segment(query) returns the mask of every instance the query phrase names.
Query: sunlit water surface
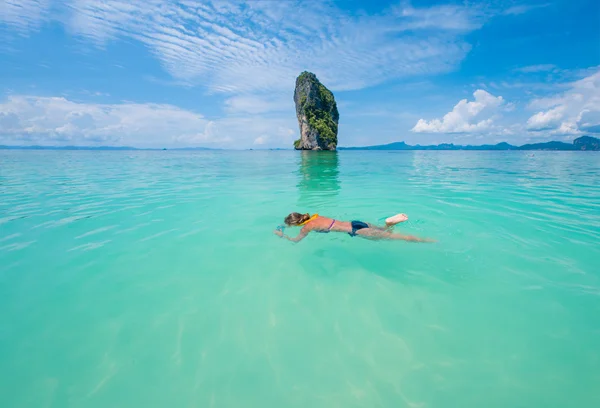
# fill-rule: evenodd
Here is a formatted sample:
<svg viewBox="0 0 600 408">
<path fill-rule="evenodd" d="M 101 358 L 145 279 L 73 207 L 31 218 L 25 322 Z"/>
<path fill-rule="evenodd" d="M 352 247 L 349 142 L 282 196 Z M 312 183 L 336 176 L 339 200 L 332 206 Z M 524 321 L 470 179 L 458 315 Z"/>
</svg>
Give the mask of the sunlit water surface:
<svg viewBox="0 0 600 408">
<path fill-rule="evenodd" d="M 341 407 L 600 407 L 600 155 L 586 152 L 536 152 L 534 158 L 522 152 L 341 152 L 336 154 L 304 152 L 138 152 L 0 151 L 0 406 L 5 407 Z M 436 239 L 438 243 L 373 242 L 340 234 L 314 234 L 295 245 L 271 233 L 290 211 L 317 213 L 339 219 L 375 222 L 402 211 L 411 217 L 398 231 Z"/>
</svg>

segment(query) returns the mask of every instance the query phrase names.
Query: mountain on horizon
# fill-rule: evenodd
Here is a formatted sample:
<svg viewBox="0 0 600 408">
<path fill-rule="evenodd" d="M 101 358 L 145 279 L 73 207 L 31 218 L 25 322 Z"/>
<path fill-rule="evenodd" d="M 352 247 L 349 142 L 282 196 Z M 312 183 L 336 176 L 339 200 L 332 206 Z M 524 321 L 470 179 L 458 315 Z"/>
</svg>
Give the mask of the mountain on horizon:
<svg viewBox="0 0 600 408">
<path fill-rule="evenodd" d="M 559 151 L 600 151 L 600 139 L 589 136 L 583 136 L 574 140 L 573 144 L 557 141 L 527 144 L 520 146 L 515 146 L 506 142 L 502 142 L 494 145 L 455 145 L 452 143 L 446 143 L 435 145 L 428 145 L 422 146 L 417 144 L 413 146 L 409 145 L 404 142 L 396 142 L 383 145 L 379 145 L 360 147 L 339 147 L 338 150 L 468 150 L 491 151 L 522 150 L 536 150 Z"/>
</svg>

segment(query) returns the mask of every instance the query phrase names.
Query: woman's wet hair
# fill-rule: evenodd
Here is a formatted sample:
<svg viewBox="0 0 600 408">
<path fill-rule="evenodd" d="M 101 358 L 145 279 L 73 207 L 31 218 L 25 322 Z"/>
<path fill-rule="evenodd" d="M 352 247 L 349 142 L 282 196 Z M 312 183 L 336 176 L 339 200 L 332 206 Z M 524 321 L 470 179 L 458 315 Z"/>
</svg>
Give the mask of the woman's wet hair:
<svg viewBox="0 0 600 408">
<path fill-rule="evenodd" d="M 298 212 L 294 212 L 292 213 L 291 213 L 286 217 L 284 221 L 287 225 L 291 226 L 298 225 L 310 219 L 310 215 L 308 213 L 304 214 L 296 213 Z"/>
</svg>

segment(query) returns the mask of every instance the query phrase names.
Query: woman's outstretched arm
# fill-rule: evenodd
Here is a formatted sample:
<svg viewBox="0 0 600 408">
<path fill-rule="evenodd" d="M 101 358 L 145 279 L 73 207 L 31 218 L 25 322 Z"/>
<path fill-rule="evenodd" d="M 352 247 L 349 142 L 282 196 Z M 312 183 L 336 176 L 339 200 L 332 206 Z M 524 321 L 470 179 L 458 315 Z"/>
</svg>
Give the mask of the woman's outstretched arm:
<svg viewBox="0 0 600 408">
<path fill-rule="evenodd" d="M 292 242 L 296 243 L 300 241 L 307 236 L 310 231 L 308 228 L 304 227 L 305 228 L 302 228 L 299 234 L 294 238 L 290 237 L 283 233 L 283 230 L 278 229 L 274 231 L 275 234 Z"/>
</svg>

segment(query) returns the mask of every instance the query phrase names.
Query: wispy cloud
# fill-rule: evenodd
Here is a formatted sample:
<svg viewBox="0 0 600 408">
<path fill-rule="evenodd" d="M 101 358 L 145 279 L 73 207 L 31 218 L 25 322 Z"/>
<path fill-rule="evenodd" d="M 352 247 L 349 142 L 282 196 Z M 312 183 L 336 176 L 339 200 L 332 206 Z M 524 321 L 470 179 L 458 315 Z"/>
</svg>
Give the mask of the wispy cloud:
<svg viewBox="0 0 600 408">
<path fill-rule="evenodd" d="M 175 80 L 206 86 L 212 92 L 238 93 L 249 92 L 270 92 L 288 89 L 296 76 L 305 69 L 313 70 L 333 90 L 359 89 L 395 78 L 424 74 L 433 74 L 454 70 L 470 48 L 463 35 L 481 26 L 483 18 L 479 8 L 453 5 L 416 8 L 404 3 L 390 12 L 373 15 L 351 15 L 336 7 L 333 2 L 317 2 L 309 0 L 220 2 L 216 1 L 110 0 L 101 2 L 93 0 L 70 0 L 64 3 L 57 1 L 50 7 L 16 7 L 16 0 L 8 12 L 0 12 L 0 18 L 24 30 L 33 29 L 44 19 L 43 10 L 55 10 L 50 16 L 64 23 L 70 32 L 100 47 L 119 39 L 134 39 L 146 45 Z"/>
<path fill-rule="evenodd" d="M 402 18 L 398 28 L 405 30 L 417 30 L 421 29 L 471 31 L 481 27 L 486 18 L 486 14 L 483 8 L 475 6 L 473 7 L 466 7 L 454 5 L 439 5 L 421 8 L 416 8 L 406 1 L 399 6 L 393 7 L 392 9 L 396 15 Z"/>
<path fill-rule="evenodd" d="M 0 22 L 3 22 L 22 35 L 26 34 L 40 27 L 43 22 L 47 20 L 48 12 L 50 9 L 51 0 L 0 0 Z"/>
<path fill-rule="evenodd" d="M 269 112 L 283 112 L 281 111 L 293 112 L 295 108 L 292 98 L 286 97 L 286 95 L 260 96 L 255 95 L 242 95 L 229 98 L 225 101 L 225 108 L 228 113 L 248 113 L 253 114 Z"/>
<path fill-rule="evenodd" d="M 548 7 L 551 3 L 539 3 L 537 4 L 532 3 L 528 4 L 521 4 L 512 6 L 504 10 L 502 14 L 509 15 L 520 15 L 536 9 Z"/>
<path fill-rule="evenodd" d="M 512 71 L 516 72 L 527 73 L 531 73 L 546 72 L 554 70 L 558 68 L 555 65 L 551 64 L 539 64 L 537 65 L 532 65 L 521 67 L 516 68 Z"/>
</svg>

